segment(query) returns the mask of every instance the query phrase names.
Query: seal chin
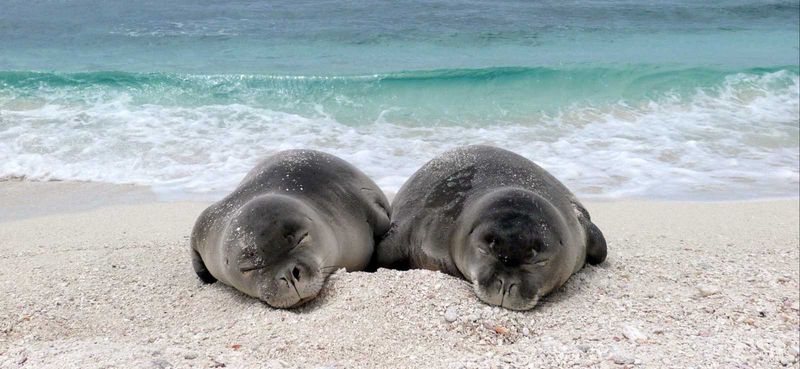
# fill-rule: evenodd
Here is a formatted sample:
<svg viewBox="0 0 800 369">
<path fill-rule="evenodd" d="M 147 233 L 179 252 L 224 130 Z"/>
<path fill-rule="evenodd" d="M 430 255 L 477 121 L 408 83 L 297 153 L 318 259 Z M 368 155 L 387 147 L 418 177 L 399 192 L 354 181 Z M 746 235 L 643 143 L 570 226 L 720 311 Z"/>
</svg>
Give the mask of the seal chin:
<svg viewBox="0 0 800 369">
<path fill-rule="evenodd" d="M 501 306 L 511 310 L 524 311 L 533 309 L 537 304 L 539 300 L 539 296 L 537 295 L 530 299 L 527 300 L 519 298 L 514 298 L 511 296 L 506 296 Z"/>
<path fill-rule="evenodd" d="M 276 308 L 285 309 L 289 309 L 299 307 L 312 300 L 316 297 L 316 294 L 302 298 L 298 296 L 287 296 L 284 298 L 278 298 L 274 297 L 268 300 L 262 298 L 262 300 L 272 307 Z"/>
</svg>

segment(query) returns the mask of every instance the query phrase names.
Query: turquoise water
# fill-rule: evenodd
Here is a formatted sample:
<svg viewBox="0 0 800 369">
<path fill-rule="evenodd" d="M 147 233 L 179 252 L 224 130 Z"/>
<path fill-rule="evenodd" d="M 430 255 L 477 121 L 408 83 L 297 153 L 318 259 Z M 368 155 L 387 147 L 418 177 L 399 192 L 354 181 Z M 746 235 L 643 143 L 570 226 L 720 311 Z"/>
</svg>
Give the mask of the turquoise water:
<svg viewBox="0 0 800 369">
<path fill-rule="evenodd" d="M 283 148 L 306 147 L 329 151 L 353 162 L 389 191 L 395 191 L 412 172 L 433 155 L 452 147 L 473 143 L 495 144 L 518 152 L 546 167 L 582 196 L 713 199 L 732 199 L 798 196 L 798 162 L 800 5 L 797 1 L 757 2 L 722 1 L 711 5 L 685 1 L 651 2 L 610 1 L 580 2 L 351 2 L 174 2 L 56 1 L 41 2 L 3 1 L 0 13 L 0 169 L 0 176 L 38 180 L 61 179 L 146 184 L 165 192 L 215 197 L 231 189 L 258 158 Z"/>
</svg>

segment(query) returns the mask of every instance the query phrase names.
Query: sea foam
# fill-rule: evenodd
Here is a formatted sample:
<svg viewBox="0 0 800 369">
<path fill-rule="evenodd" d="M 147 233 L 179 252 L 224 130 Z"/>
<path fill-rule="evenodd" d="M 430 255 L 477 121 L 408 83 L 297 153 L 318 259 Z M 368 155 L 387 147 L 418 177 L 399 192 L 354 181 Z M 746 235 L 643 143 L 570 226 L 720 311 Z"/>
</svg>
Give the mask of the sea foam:
<svg viewBox="0 0 800 369">
<path fill-rule="evenodd" d="M 762 74 L 744 73 L 729 74 L 717 87 L 696 89 L 690 94 L 662 94 L 653 99 L 623 100 L 599 104 L 576 103 L 527 116 L 524 121 L 472 122 L 433 125 L 411 124 L 394 114 L 392 106 L 385 106 L 373 121 L 363 124 L 343 123 L 319 104 L 311 113 L 288 112 L 248 103 L 160 104 L 139 99 L 130 89 L 83 90 L 80 101 L 71 100 L 68 89 L 58 88 L 26 95 L 18 89 L 6 88 L 0 98 L 0 177 L 33 180 L 72 180 L 149 185 L 162 194 L 216 199 L 232 189 L 258 160 L 276 151 L 293 148 L 308 148 L 326 151 L 348 160 L 371 176 L 386 191 L 395 192 L 420 165 L 443 151 L 465 144 L 489 144 L 512 150 L 542 165 L 581 196 L 593 198 L 641 197 L 663 199 L 740 199 L 798 196 L 798 128 L 800 83 L 796 71 L 776 71 Z"/>
</svg>

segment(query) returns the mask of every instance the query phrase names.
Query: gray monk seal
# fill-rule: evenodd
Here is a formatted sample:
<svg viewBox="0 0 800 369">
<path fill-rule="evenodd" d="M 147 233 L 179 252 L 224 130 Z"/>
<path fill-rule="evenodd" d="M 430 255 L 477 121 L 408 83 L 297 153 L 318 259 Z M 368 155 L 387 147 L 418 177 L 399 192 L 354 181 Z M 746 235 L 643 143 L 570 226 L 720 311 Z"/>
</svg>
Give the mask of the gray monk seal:
<svg viewBox="0 0 800 369">
<path fill-rule="evenodd" d="M 329 275 L 340 268 L 345 268 L 349 271 L 362 270 L 368 265 L 374 249 L 375 239 L 383 235 L 389 228 L 389 207 L 386 197 L 376 184 L 363 173 L 345 161 L 332 155 L 312 150 L 290 150 L 280 152 L 264 160 L 249 172 L 233 193 L 206 209 L 197 220 L 191 236 L 191 254 L 194 270 L 202 281 L 209 283 L 219 280 L 250 296 L 260 299 L 273 307 L 284 308 L 297 306 L 315 298 Z"/>
<path fill-rule="evenodd" d="M 606 242 L 600 230 L 593 224 L 587 211 L 566 187 L 542 168 L 525 158 L 509 151 L 489 146 L 467 146 L 448 151 L 426 163 L 401 188 L 392 202 L 392 227 L 377 247 L 373 262 L 376 267 L 419 268 L 441 271 L 470 281 L 478 297 L 486 303 L 516 310 L 532 309 L 540 298 L 562 285 L 586 263 L 599 264 L 606 258 Z"/>
</svg>

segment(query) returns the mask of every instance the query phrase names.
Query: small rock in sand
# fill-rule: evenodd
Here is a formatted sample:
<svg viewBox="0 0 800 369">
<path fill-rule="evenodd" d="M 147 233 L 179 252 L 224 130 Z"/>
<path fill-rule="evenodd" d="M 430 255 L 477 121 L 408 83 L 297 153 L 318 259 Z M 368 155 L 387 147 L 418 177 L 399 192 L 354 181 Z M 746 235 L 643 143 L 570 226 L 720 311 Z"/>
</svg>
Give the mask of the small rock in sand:
<svg viewBox="0 0 800 369">
<path fill-rule="evenodd" d="M 639 330 L 639 329 L 634 326 L 629 324 L 625 324 L 622 328 L 623 334 L 626 338 L 632 342 L 641 343 L 647 339 L 646 335 Z"/>
<path fill-rule="evenodd" d="M 711 285 L 702 284 L 697 286 L 697 289 L 701 297 L 706 297 L 717 294 L 721 292 L 721 290 L 719 287 Z"/>
<path fill-rule="evenodd" d="M 507 334 L 511 331 L 509 329 L 503 326 L 497 325 L 493 328 L 496 333 L 501 334 Z"/>
<path fill-rule="evenodd" d="M 618 364 L 622 365 L 627 364 L 632 364 L 635 362 L 635 358 L 629 353 L 621 351 L 613 351 L 611 354 L 611 360 Z"/>
<path fill-rule="evenodd" d="M 446 321 L 451 323 L 456 321 L 458 319 L 458 315 L 457 311 L 455 307 L 448 307 L 444 314 L 444 317 Z"/>
<path fill-rule="evenodd" d="M 162 369 L 171 368 L 173 365 L 169 362 L 165 360 L 161 359 L 157 359 L 152 362 L 153 366 L 156 368 Z"/>
</svg>

